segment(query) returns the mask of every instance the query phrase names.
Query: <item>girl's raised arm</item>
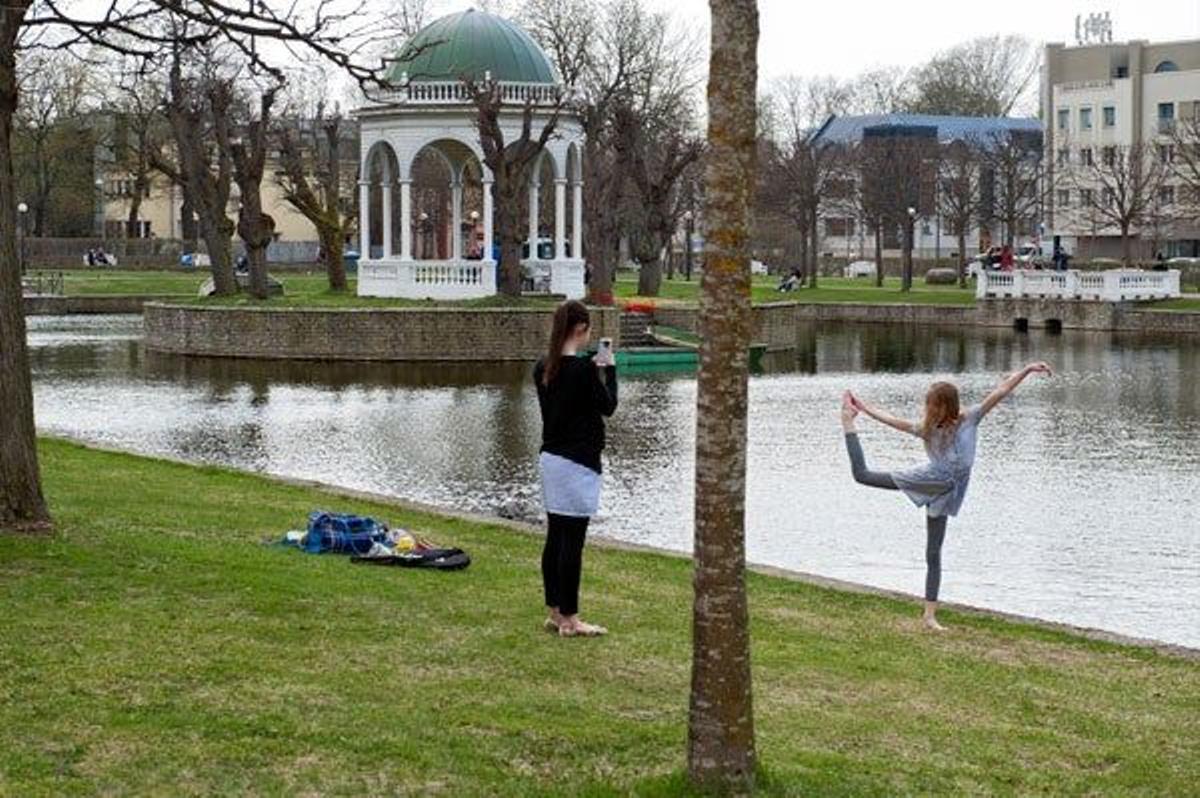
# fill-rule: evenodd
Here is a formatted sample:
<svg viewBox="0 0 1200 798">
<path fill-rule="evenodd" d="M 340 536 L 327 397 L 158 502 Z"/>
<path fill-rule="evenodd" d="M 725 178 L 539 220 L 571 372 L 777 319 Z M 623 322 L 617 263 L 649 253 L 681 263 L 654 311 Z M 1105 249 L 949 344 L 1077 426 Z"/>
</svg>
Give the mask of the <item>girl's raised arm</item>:
<svg viewBox="0 0 1200 798">
<path fill-rule="evenodd" d="M 1048 375 L 1052 373 L 1049 365 L 1044 362 L 1034 362 L 1027 365 L 1003 379 L 991 393 L 982 401 L 980 413 L 981 417 L 988 413 L 1014 390 L 1028 375 L 1036 373 L 1043 373 Z"/>
<path fill-rule="evenodd" d="M 856 408 L 870 417 L 897 430 L 911 434 L 916 434 L 917 430 L 911 421 L 897 417 L 880 408 L 864 403 L 856 396 L 851 393 L 851 401 Z"/>
</svg>

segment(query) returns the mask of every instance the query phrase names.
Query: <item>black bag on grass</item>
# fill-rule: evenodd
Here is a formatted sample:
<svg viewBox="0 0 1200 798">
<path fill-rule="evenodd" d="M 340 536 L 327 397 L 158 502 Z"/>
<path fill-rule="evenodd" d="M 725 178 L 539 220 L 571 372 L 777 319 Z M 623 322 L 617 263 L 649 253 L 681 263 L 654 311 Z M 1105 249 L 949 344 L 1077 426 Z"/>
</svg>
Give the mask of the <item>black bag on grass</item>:
<svg viewBox="0 0 1200 798">
<path fill-rule="evenodd" d="M 385 556 L 352 556 L 350 562 L 413 568 L 422 568 L 442 570 L 462 570 L 470 565 L 470 557 L 463 550 L 455 548 L 447 549 L 432 549 L 408 552 L 398 552 Z"/>
</svg>

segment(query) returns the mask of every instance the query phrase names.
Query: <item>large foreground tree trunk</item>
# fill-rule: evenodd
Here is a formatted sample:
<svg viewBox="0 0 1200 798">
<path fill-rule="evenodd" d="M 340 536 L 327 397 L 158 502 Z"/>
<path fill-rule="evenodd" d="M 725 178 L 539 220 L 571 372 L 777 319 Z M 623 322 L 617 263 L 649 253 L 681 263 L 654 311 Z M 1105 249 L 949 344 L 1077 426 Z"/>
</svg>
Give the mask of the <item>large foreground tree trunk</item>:
<svg viewBox="0 0 1200 798">
<path fill-rule="evenodd" d="M 755 186 L 758 13 L 755 0 L 709 0 L 712 13 L 710 68 L 708 82 L 708 151 L 705 173 L 705 258 L 700 309 L 701 355 L 697 401 L 693 639 L 693 657 L 688 750 L 689 777 L 696 786 L 727 793 L 744 793 L 752 789 L 755 764 L 747 600 L 746 596 L 744 520 L 748 375 L 750 332 L 749 214 Z"/>
<path fill-rule="evenodd" d="M 50 518 L 41 488 L 37 455 L 31 379 L 27 351 L 19 259 L 16 247 L 16 206 L 12 160 L 12 123 L 18 96 L 14 51 L 21 21 L 28 6 L 27 0 L 18 0 L 0 19 L 0 529 L 46 526 Z"/>
</svg>

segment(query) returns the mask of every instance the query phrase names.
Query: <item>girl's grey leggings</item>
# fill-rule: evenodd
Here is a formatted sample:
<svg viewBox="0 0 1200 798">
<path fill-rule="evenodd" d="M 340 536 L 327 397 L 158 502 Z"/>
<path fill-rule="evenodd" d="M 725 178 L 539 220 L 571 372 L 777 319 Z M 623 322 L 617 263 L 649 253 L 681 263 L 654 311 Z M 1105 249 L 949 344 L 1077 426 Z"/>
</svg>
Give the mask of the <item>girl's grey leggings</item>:
<svg viewBox="0 0 1200 798">
<path fill-rule="evenodd" d="M 925 589 L 925 599 L 929 601 L 937 601 L 940 588 L 941 574 L 941 551 L 945 536 L 947 521 L 947 516 L 926 516 L 927 536 L 926 555 L 927 571 Z M 845 438 L 853 476 L 858 483 L 872 487 L 891 490 L 899 489 L 891 473 L 870 471 L 867 467 L 861 444 L 856 433 L 846 433 Z"/>
</svg>

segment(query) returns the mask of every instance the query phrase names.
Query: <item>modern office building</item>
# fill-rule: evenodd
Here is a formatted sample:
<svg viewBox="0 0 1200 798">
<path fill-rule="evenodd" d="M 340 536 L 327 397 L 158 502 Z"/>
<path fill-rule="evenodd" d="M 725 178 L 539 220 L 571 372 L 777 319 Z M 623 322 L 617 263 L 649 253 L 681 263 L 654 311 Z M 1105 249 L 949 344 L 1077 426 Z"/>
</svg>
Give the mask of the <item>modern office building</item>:
<svg viewBox="0 0 1200 798">
<path fill-rule="evenodd" d="M 1041 78 L 1041 108 L 1045 125 L 1046 227 L 1070 251 L 1085 257 L 1119 257 L 1121 248 L 1119 232 L 1091 210 L 1104 188 L 1082 185 L 1078 178 L 1072 179 L 1071 166 L 1112 157 L 1113 148 L 1144 148 L 1150 157 L 1161 158 L 1167 167 L 1176 155 L 1172 148 L 1172 131 L 1178 122 L 1200 114 L 1200 40 L 1161 43 L 1136 41 L 1068 47 L 1058 43 L 1046 45 Z M 1200 225 L 1196 219 L 1196 204 L 1184 202 L 1185 193 L 1170 176 L 1156 190 L 1156 218 L 1135 231 L 1134 255 L 1144 258 L 1159 250 L 1168 255 L 1200 256 Z"/>
</svg>

